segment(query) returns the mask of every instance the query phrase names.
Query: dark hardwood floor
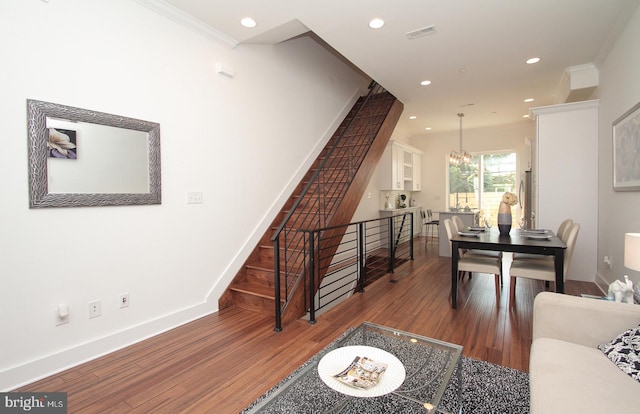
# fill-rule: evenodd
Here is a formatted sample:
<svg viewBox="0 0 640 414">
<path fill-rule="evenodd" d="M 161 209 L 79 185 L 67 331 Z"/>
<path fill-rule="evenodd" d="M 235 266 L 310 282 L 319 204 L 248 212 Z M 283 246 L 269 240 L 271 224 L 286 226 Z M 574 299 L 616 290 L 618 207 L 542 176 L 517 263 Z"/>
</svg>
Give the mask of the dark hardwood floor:
<svg viewBox="0 0 640 414">
<path fill-rule="evenodd" d="M 273 318 L 235 308 L 226 309 L 116 352 L 21 388 L 20 391 L 60 391 L 68 393 L 69 413 L 237 413 L 350 327 L 368 321 L 463 345 L 465 355 L 527 372 L 531 339 L 532 304 L 534 296 L 544 289 L 544 283 L 522 279 L 518 281 L 515 305 L 508 308 L 509 278 L 505 277 L 501 293 L 497 298 L 493 276 L 478 274 L 462 282 L 459 288 L 459 309 L 451 309 L 449 300 L 450 282 L 450 259 L 438 257 L 436 243 L 426 245 L 416 238 L 415 260 L 401 265 L 394 274 L 384 276 L 368 286 L 364 294 L 357 294 L 319 317 L 315 326 L 301 320 L 288 325 L 279 334 L 273 331 Z M 567 294 L 601 294 L 594 283 L 566 281 Z"/>
</svg>

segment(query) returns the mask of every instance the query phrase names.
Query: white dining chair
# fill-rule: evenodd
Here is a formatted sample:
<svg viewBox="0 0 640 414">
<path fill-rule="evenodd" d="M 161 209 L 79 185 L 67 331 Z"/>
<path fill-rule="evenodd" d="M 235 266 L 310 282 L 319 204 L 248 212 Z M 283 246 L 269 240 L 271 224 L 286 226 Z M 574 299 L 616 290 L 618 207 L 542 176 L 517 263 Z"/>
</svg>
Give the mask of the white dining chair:
<svg viewBox="0 0 640 414">
<path fill-rule="evenodd" d="M 556 276 L 554 259 L 551 257 L 550 259 L 544 257 L 537 260 L 533 259 L 517 260 L 512 261 L 509 271 L 510 279 L 510 305 L 514 304 L 515 296 L 516 282 L 517 278 L 525 278 L 541 280 L 547 282 L 555 282 Z M 565 251 L 563 271 L 565 280 L 567 273 L 573 255 L 580 227 L 579 223 L 572 223 L 570 228 L 566 232 L 566 239 L 565 243 L 567 247 Z"/>
<path fill-rule="evenodd" d="M 573 223 L 573 219 L 565 219 L 559 226 L 556 234 L 559 239 L 566 244 L 567 242 L 568 231 L 571 227 Z M 513 260 L 549 260 L 553 261 L 554 257 L 549 255 L 549 256 L 533 254 L 521 253 L 513 253 Z"/>
<path fill-rule="evenodd" d="M 464 231 L 466 226 L 465 226 L 463 221 L 462 220 L 459 216 L 454 215 L 452 218 L 453 224 L 454 224 L 457 231 Z"/>
<path fill-rule="evenodd" d="M 503 253 L 499 251 L 495 251 L 472 249 L 460 249 L 460 254 L 468 257 L 472 257 L 491 258 L 499 261 L 500 265 L 500 286 L 504 285 L 503 284 L 502 271 L 502 265 Z M 462 220 L 459 216 L 453 216 L 452 221 L 453 227 L 454 225 L 453 231 L 456 235 L 459 231 L 463 231 L 467 230 Z M 489 229 L 485 230 L 489 232 Z"/>
<path fill-rule="evenodd" d="M 500 284 L 501 263 L 498 259 L 491 257 L 482 257 L 465 254 L 459 256 L 458 265 L 458 276 L 460 276 L 461 272 L 494 274 L 495 280 L 496 295 L 499 296 L 501 283 Z M 444 223 L 449 243 L 449 252 L 451 252 L 451 239 L 455 233 L 457 236 L 457 229 L 454 234 L 455 226 L 451 219 L 445 219 Z"/>
<path fill-rule="evenodd" d="M 571 227 L 573 224 L 573 220 L 571 219 L 567 219 L 562 222 L 558 228 L 557 235 L 566 245 L 566 236 L 568 235 L 568 231 Z"/>
</svg>

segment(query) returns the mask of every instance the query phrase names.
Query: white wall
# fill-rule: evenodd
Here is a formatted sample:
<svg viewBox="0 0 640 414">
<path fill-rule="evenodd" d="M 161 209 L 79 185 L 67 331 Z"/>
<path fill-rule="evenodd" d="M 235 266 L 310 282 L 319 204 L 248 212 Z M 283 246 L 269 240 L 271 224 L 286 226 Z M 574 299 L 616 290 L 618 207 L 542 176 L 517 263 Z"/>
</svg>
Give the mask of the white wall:
<svg viewBox="0 0 640 414">
<path fill-rule="evenodd" d="M 604 287 L 616 279 L 623 280 L 623 275 L 627 274 L 636 283 L 640 283 L 640 273 L 623 267 L 624 233 L 631 232 L 640 232 L 640 192 L 613 192 L 612 123 L 640 100 L 640 9 L 637 9 L 611 51 L 600 68 L 600 85 L 594 98 L 600 98 L 599 117 L 599 170 L 598 265 L 598 282 Z M 610 269 L 602 262 L 605 255 L 612 259 L 612 268 Z"/>
<path fill-rule="evenodd" d="M 0 165 L 0 187 L 3 197 L 0 212 L 0 311 L 0 390 L 9 389 L 217 310 L 217 300 L 313 158 L 333 132 L 359 92 L 369 82 L 307 37 L 274 46 L 238 46 L 233 50 L 189 30 L 129 0 L 66 0 L 62 1 L 6 0 L 0 2 L 0 52 L 4 63 L 0 67 L 3 161 Z M 162 165 L 162 205 L 142 206 L 45 209 L 28 209 L 28 190 L 26 98 L 41 100 L 157 122 L 161 125 Z M 70 323 L 55 327 L 54 308 L 63 302 L 70 307 Z M 88 320 L 88 301 L 102 300 L 102 317 Z M 218 61 L 236 69 L 233 80 L 216 74 L 214 67 Z M 186 192 L 202 191 L 204 204 L 186 205 Z M 130 307 L 120 310 L 117 304 L 120 293 L 130 293 Z"/>
<path fill-rule="evenodd" d="M 538 202 L 535 208 L 537 228 L 557 229 L 564 219 L 570 218 L 580 225 L 577 241 L 565 279 L 594 282 L 597 268 L 597 231 L 598 169 L 593 167 L 598 163 L 597 143 L 598 139 L 598 100 L 540 107 L 533 110 L 537 118 L 537 152 L 539 165 L 534 169 L 537 173 L 535 191 L 538 197 Z"/>
</svg>

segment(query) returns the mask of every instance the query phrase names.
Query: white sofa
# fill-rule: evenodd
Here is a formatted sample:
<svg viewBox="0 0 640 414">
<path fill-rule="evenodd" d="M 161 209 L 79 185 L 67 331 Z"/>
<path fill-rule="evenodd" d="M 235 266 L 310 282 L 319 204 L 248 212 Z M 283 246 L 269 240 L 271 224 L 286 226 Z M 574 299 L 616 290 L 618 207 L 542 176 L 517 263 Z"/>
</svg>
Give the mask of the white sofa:
<svg viewBox="0 0 640 414">
<path fill-rule="evenodd" d="M 578 297 L 542 291 L 534 300 L 533 323 L 533 339 L 530 356 L 530 414 L 577 413 L 622 413 L 627 414 L 640 412 L 640 383 L 621 370 L 597 347 L 601 344 L 609 342 L 627 329 L 637 327 L 640 322 L 640 306 Z"/>
</svg>

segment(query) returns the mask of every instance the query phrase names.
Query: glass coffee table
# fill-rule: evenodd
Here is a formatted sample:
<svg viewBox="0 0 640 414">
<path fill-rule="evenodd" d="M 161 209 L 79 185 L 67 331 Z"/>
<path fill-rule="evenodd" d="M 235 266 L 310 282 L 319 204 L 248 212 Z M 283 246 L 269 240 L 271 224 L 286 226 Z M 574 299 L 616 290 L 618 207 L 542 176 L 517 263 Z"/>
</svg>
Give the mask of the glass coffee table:
<svg viewBox="0 0 640 414">
<path fill-rule="evenodd" d="M 315 356 L 268 393 L 245 410 L 242 414 L 255 413 L 411 413 L 461 413 L 462 366 L 461 361 L 462 346 L 457 345 L 374 324 L 365 322 Z M 353 361 L 354 355 L 371 358 L 375 361 L 388 365 L 377 384 L 368 389 L 360 389 L 344 385 L 333 377 Z"/>
</svg>

